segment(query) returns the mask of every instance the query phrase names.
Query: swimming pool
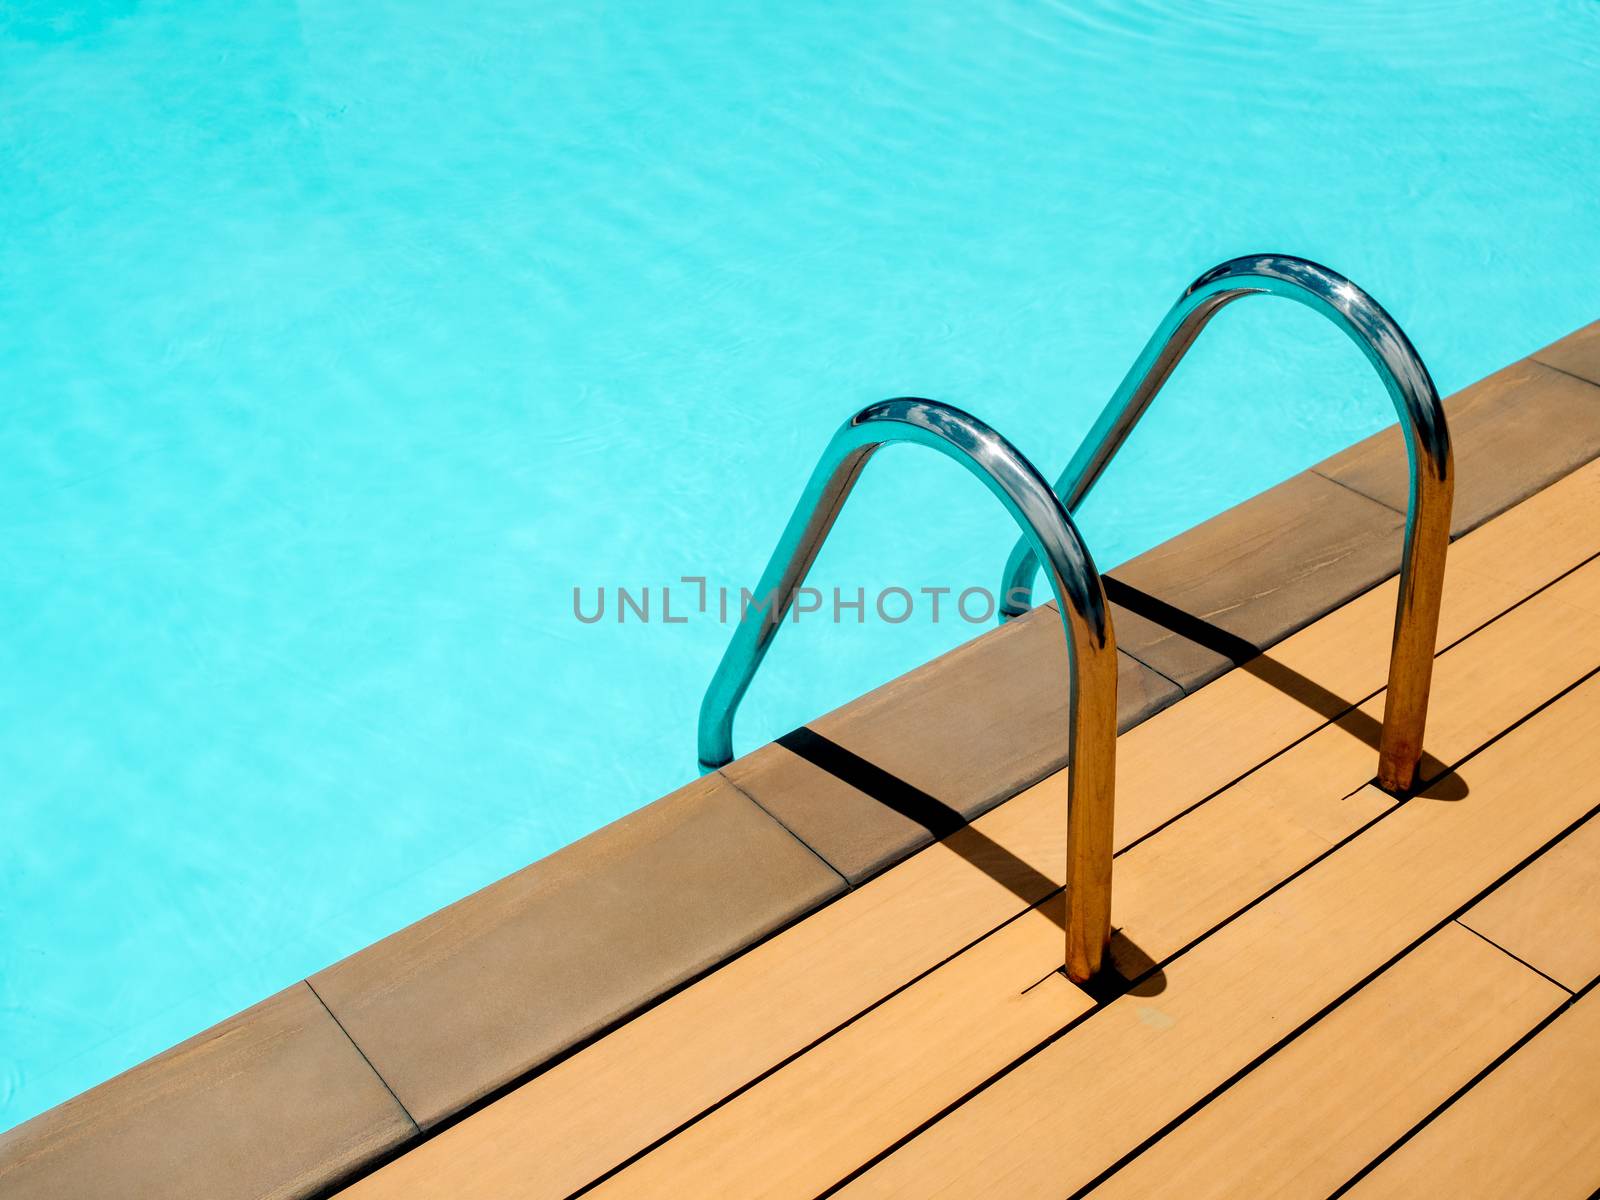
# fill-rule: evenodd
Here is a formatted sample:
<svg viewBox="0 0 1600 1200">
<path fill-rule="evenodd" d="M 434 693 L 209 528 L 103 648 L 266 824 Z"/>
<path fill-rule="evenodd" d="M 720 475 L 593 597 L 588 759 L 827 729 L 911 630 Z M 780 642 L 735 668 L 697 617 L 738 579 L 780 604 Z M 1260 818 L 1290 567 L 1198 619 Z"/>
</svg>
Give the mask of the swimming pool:
<svg viewBox="0 0 1600 1200">
<path fill-rule="evenodd" d="M 1595 317 L 1600 11 L 1593 3 L 1357 4 L 936 4 L 482 3 L 465 18 L 437 4 L 83 3 L 10 5 L 0 19 L 0 508 L 5 687 L 0 714 L 0 1127 L 10 1126 L 693 777 L 695 707 L 732 627 L 690 608 L 662 621 L 659 588 L 751 587 L 827 435 L 854 407 L 892 394 L 927 394 L 976 411 L 1054 474 L 1179 290 L 1198 270 L 1238 253 L 1280 249 L 1325 261 L 1371 290 L 1403 324 L 1447 392 Z M 1309 311 L 1264 302 L 1230 310 L 1198 346 L 1081 515 L 1100 565 L 1110 566 L 1389 422 L 1393 413 L 1358 352 Z M 929 455 L 888 453 L 865 477 L 815 570 L 819 588 L 993 587 L 1013 536 L 1008 517 L 954 467 Z M 781 639 L 741 713 L 737 744 L 749 748 L 971 636 L 978 627 L 921 605 L 908 622 L 808 620 Z M 616 621 L 616 587 L 655 592 L 652 620 Z"/>
</svg>

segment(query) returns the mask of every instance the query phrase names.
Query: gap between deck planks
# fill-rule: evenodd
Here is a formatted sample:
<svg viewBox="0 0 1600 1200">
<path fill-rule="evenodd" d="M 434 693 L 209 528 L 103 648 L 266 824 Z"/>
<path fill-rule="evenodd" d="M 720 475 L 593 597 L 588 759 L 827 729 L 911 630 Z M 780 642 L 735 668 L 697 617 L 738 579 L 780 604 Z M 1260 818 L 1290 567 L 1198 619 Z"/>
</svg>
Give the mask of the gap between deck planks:
<svg viewBox="0 0 1600 1200">
<path fill-rule="evenodd" d="M 453 1195 L 562 1195 L 582 1186 L 993 929 L 1060 884 L 1062 777 L 1058 775 L 721 970 L 359 1184 L 351 1194 L 374 1197 L 442 1189 Z M 1319 726 L 1329 715 L 1382 685 L 1394 593 L 1391 581 L 1275 647 L 1255 668 L 1275 681 L 1237 670 L 1122 738 L 1118 842 L 1126 846 Z M 1454 545 L 1440 644 L 1460 637 L 1579 562 L 1589 552 L 1585 514 L 1600 495 L 1600 466 L 1571 475 Z"/>
</svg>

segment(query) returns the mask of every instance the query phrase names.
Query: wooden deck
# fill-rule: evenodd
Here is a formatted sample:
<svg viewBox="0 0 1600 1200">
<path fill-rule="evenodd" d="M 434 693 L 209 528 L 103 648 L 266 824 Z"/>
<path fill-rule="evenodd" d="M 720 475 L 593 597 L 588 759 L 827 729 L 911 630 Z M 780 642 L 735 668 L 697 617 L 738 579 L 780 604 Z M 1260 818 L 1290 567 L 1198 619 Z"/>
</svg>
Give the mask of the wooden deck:
<svg viewBox="0 0 1600 1200">
<path fill-rule="evenodd" d="M 1600 1180 L 1600 717 L 1600 464 L 1590 464 L 1466 536 L 1451 548 L 1428 735 L 1430 787 L 1401 804 L 1371 786 L 1396 585 L 1374 589 L 1124 735 L 1119 746 L 1114 960 L 1129 985 L 1092 998 L 1060 975 L 1065 778 L 1054 776 L 754 949 L 352 1186 L 350 1200 L 541 1197 L 1102 1196 L 1590 1196 Z"/>
</svg>

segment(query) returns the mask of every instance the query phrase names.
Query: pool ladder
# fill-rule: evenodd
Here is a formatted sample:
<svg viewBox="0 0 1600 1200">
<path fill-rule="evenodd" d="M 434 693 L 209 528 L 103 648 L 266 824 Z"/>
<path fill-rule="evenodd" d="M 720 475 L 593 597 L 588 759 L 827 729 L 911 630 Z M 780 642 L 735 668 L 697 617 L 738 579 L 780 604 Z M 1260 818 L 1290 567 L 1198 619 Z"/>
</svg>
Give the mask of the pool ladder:
<svg viewBox="0 0 1600 1200">
<path fill-rule="evenodd" d="M 867 406 L 843 424 L 825 449 L 760 579 L 756 603 L 747 606 L 701 704 L 698 759 L 703 773 L 731 763 L 733 718 L 795 597 L 863 468 L 879 447 L 899 441 L 922 445 L 951 457 L 986 484 L 1023 530 L 1005 566 L 1000 619 L 1013 619 L 1031 606 L 1031 578 L 1042 562 L 1059 608 L 1069 651 L 1068 801 L 1066 875 L 1066 975 L 1085 983 L 1103 967 L 1110 936 L 1117 689 L 1116 640 L 1101 578 L 1072 517 L 1206 324 L 1226 305 L 1246 295 L 1270 295 L 1298 301 L 1329 319 L 1360 347 L 1388 389 L 1404 433 L 1410 469 L 1410 490 L 1377 776 L 1380 787 L 1400 795 L 1412 788 L 1421 755 L 1450 527 L 1454 479 L 1450 439 L 1442 404 L 1430 376 L 1403 330 L 1371 296 L 1340 274 L 1307 260 L 1279 254 L 1233 258 L 1199 276 L 1173 305 L 1052 488 L 1015 447 L 979 418 L 937 401 L 906 397 Z"/>
</svg>

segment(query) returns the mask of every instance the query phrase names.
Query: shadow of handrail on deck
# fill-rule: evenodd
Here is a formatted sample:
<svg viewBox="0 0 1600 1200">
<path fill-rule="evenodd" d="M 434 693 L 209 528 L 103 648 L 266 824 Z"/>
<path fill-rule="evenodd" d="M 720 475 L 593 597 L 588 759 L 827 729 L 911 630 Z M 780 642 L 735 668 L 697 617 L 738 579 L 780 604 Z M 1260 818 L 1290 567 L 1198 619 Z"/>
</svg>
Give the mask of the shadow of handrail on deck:
<svg viewBox="0 0 1600 1200">
<path fill-rule="evenodd" d="M 1064 887 L 969 823 L 962 812 L 809 728 L 801 727 L 776 739 L 778 745 L 928 830 L 936 841 L 1002 885 L 1031 908 L 1035 908 L 1065 930 Z M 1083 988 L 1100 1003 L 1123 992 L 1152 997 L 1165 989 L 1165 977 L 1150 957 L 1119 930 L 1112 931 L 1111 966 L 1117 978 L 1103 978 Z"/>
<path fill-rule="evenodd" d="M 1108 575 L 1102 578 L 1108 600 L 1227 659 L 1231 664 L 1299 702 L 1378 752 L 1383 722 L 1360 707 L 1369 697 L 1350 701 L 1271 656 L 1246 639 Z M 1449 770 L 1447 765 L 1425 751 L 1419 764 L 1412 795 Z"/>
</svg>

